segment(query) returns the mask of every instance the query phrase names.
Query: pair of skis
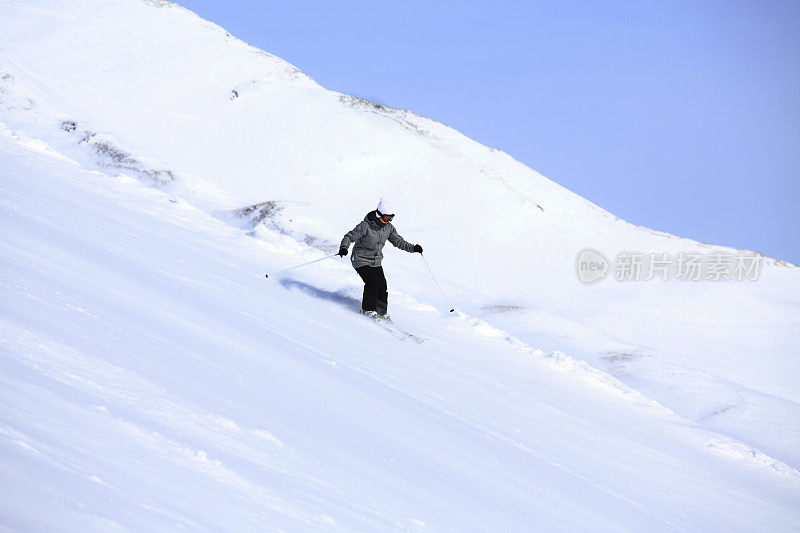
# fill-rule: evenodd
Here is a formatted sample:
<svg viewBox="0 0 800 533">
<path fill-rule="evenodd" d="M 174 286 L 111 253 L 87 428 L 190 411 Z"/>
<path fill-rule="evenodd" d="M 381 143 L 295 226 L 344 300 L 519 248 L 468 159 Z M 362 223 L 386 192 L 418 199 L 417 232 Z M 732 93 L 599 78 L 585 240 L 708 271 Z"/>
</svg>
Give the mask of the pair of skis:
<svg viewBox="0 0 800 533">
<path fill-rule="evenodd" d="M 393 323 L 390 318 L 376 317 L 372 317 L 366 316 L 377 323 L 380 327 L 399 340 L 409 340 L 414 342 L 420 344 L 428 340 L 428 339 L 413 334 L 400 328 Z"/>
</svg>

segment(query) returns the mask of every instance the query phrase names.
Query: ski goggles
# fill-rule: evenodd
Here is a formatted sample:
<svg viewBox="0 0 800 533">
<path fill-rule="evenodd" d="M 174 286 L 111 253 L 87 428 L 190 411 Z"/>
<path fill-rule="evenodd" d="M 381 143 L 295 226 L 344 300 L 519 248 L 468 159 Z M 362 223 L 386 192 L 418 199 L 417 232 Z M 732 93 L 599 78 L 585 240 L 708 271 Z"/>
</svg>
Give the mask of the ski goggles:
<svg viewBox="0 0 800 533">
<path fill-rule="evenodd" d="M 386 215 L 380 214 L 379 217 L 384 223 L 388 223 L 389 222 L 393 219 L 395 215 L 391 214 L 392 215 Z"/>
</svg>

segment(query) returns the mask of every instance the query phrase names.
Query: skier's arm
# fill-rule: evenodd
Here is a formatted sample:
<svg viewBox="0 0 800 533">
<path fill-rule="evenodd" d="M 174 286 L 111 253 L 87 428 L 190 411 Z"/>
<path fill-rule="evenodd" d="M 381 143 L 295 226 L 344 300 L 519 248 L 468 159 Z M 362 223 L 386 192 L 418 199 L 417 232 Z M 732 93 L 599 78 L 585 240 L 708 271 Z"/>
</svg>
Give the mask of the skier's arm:
<svg viewBox="0 0 800 533">
<path fill-rule="evenodd" d="M 404 240 L 402 236 L 399 235 L 393 225 L 391 231 L 388 237 L 389 242 L 396 247 L 407 252 L 414 252 L 414 245 Z"/>
<path fill-rule="evenodd" d="M 367 222 L 363 221 L 350 231 L 345 234 L 340 244 L 340 249 L 348 249 L 350 244 L 365 235 L 367 230 L 366 223 Z"/>
</svg>

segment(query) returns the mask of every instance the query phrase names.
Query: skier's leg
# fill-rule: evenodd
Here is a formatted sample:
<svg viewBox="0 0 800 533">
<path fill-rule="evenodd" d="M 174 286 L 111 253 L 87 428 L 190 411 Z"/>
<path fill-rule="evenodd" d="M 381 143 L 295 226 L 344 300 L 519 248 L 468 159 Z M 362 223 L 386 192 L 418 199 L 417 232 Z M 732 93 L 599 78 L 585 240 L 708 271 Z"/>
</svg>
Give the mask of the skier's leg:
<svg viewBox="0 0 800 533">
<path fill-rule="evenodd" d="M 366 311 L 376 311 L 377 291 L 377 285 L 375 277 L 374 268 L 367 265 L 355 269 L 364 282 L 365 284 L 362 299 L 362 309 Z"/>
<path fill-rule="evenodd" d="M 378 267 L 375 269 L 376 291 L 376 307 L 375 309 L 379 315 L 386 315 L 388 308 L 388 297 L 387 282 L 382 267 Z"/>
</svg>

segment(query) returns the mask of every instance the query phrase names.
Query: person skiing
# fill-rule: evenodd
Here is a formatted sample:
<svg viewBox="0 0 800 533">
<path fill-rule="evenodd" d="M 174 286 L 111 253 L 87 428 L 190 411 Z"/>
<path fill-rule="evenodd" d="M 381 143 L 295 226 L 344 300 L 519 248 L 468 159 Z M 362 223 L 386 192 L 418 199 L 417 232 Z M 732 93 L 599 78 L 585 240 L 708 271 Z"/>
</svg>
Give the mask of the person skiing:
<svg viewBox="0 0 800 533">
<path fill-rule="evenodd" d="M 413 245 L 403 239 L 391 223 L 395 215 L 385 198 L 381 196 L 376 210 L 370 211 L 356 227 L 345 234 L 341 242 L 338 254 L 341 258 L 347 255 L 350 242 L 355 243 L 351 257 L 351 264 L 365 284 L 363 292 L 361 312 L 374 318 L 387 318 L 388 302 L 387 282 L 381 264 L 383 256 L 382 250 L 387 240 L 396 247 L 410 253 L 423 253 L 422 245 L 417 244 Z"/>
</svg>

